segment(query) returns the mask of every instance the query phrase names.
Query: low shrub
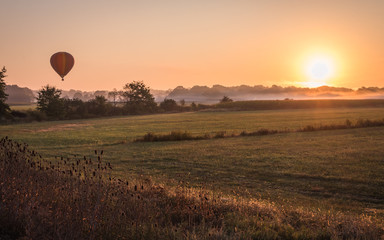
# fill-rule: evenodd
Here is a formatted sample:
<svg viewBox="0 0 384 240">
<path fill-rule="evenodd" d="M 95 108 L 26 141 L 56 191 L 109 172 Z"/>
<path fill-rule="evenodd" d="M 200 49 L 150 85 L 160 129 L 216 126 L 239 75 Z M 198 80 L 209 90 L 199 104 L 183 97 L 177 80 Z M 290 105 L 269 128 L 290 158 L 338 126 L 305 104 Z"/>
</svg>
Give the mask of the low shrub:
<svg viewBox="0 0 384 240">
<path fill-rule="evenodd" d="M 197 138 L 192 136 L 189 132 L 185 131 L 184 132 L 180 131 L 173 131 L 169 134 L 157 134 L 150 132 L 144 135 L 143 138 L 136 139 L 135 141 L 153 142 L 162 141 L 172 141 L 191 140 L 196 140 Z"/>
<path fill-rule="evenodd" d="M 215 138 L 223 138 L 227 137 L 226 132 L 227 131 L 220 131 L 216 133 L 214 137 Z"/>
</svg>

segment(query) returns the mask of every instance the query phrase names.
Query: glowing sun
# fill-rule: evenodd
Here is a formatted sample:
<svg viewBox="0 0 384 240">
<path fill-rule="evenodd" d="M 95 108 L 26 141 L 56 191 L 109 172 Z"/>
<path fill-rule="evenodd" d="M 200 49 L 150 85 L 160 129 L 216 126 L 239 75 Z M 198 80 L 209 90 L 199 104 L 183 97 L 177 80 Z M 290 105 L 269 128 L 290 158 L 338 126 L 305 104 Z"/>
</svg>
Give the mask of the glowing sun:
<svg viewBox="0 0 384 240">
<path fill-rule="evenodd" d="M 306 74 L 308 78 L 308 81 L 304 84 L 308 87 L 318 87 L 324 85 L 326 85 L 328 80 L 333 77 L 335 69 L 334 68 L 334 64 L 331 58 L 320 56 L 322 57 L 317 56 L 312 58 L 307 62 L 306 69 Z"/>
</svg>

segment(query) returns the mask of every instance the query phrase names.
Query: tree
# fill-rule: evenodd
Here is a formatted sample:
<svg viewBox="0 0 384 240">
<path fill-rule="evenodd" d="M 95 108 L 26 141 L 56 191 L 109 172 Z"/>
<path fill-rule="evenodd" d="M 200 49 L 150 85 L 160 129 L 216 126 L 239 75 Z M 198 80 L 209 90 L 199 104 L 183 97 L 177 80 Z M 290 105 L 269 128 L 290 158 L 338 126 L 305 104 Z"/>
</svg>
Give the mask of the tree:
<svg viewBox="0 0 384 240">
<path fill-rule="evenodd" d="M 177 110 L 178 106 L 175 100 L 171 99 L 169 99 L 165 98 L 163 102 L 160 103 L 160 108 L 164 109 L 166 111 L 173 111 Z"/>
<path fill-rule="evenodd" d="M 191 107 L 193 111 L 197 111 L 197 106 L 194 101 L 193 103 L 192 101 L 191 106 Z"/>
<path fill-rule="evenodd" d="M 82 100 L 83 96 L 81 92 L 77 92 L 73 95 L 73 99 L 78 99 Z"/>
<path fill-rule="evenodd" d="M 38 92 L 37 103 L 37 109 L 42 112 L 44 112 L 47 116 L 55 118 L 61 118 L 65 115 L 64 106 L 64 102 L 62 98 L 60 98 L 61 96 L 61 90 L 55 88 L 48 85 L 44 87 Z"/>
<path fill-rule="evenodd" d="M 115 108 L 116 104 L 116 100 L 120 93 L 118 93 L 120 92 L 115 89 L 117 88 L 114 88 L 113 91 L 112 91 L 108 93 L 108 97 L 112 97 L 113 101 L 113 105 Z"/>
<path fill-rule="evenodd" d="M 64 109 L 65 109 L 66 117 L 71 119 L 76 118 L 80 118 L 84 117 L 88 115 L 88 110 L 85 103 L 80 99 L 78 98 L 75 98 L 71 99 L 63 99 Z"/>
<path fill-rule="evenodd" d="M 127 83 L 124 87 L 124 89 L 121 94 L 124 99 L 125 99 L 126 107 L 129 113 L 136 114 L 144 113 L 153 112 L 156 110 L 157 105 L 152 94 L 150 93 L 150 89 L 147 87 L 145 85 L 142 81 L 134 81 L 130 83 Z"/>
<path fill-rule="evenodd" d="M 0 119 L 4 117 L 8 114 L 10 110 L 9 105 L 4 102 L 7 100 L 8 94 L 5 93 L 6 84 L 5 83 L 4 78 L 6 77 L 5 72 L 6 74 L 6 69 L 4 66 L 0 72 Z"/>
<path fill-rule="evenodd" d="M 89 107 L 89 112 L 99 116 L 107 115 L 108 110 L 107 112 L 108 106 L 107 99 L 102 95 L 98 96 L 96 96 L 95 99 L 88 101 Z"/>
<path fill-rule="evenodd" d="M 224 96 L 220 101 L 220 103 L 224 103 L 233 102 L 233 100 L 227 96 Z"/>
<path fill-rule="evenodd" d="M 105 90 L 100 91 L 102 90 L 98 90 L 94 92 L 94 97 L 101 96 L 105 97 L 105 99 L 108 95 L 108 91 L 103 91 Z"/>
</svg>

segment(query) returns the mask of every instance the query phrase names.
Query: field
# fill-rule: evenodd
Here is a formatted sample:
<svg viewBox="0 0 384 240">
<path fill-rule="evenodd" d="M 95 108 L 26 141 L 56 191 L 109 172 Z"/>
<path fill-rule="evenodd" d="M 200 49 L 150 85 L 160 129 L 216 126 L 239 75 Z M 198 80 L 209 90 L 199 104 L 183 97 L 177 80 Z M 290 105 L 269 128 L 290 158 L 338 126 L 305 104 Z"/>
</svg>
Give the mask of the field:
<svg viewBox="0 0 384 240">
<path fill-rule="evenodd" d="M 384 181 L 381 176 L 384 171 L 383 158 L 384 150 L 380 143 L 384 142 L 384 127 L 308 132 L 295 132 L 264 136 L 241 137 L 192 141 L 154 142 L 132 142 L 148 132 L 159 133 L 166 133 L 177 130 L 190 132 L 193 136 L 224 131 L 230 134 L 244 131 L 254 131 L 261 128 L 281 130 L 296 129 L 307 125 L 342 124 L 347 118 L 353 122 L 359 119 L 382 119 L 384 115 L 384 108 L 347 108 L 343 109 L 283 110 L 244 112 L 202 112 L 137 116 L 65 121 L 43 122 L 0 126 L 1 135 L 27 144 L 47 159 L 54 161 L 56 156 L 70 157 L 76 155 L 92 156 L 95 149 L 103 150 L 107 161 L 111 162 L 114 167 L 113 175 L 128 178 L 139 175 L 151 176 L 154 180 L 176 185 L 181 180 L 186 186 L 203 187 L 226 194 L 267 200 L 282 205 L 291 204 L 313 209 L 350 211 L 359 214 L 366 213 L 384 216 Z"/>
<path fill-rule="evenodd" d="M 37 105 L 33 103 L 31 104 L 19 103 L 21 104 L 9 104 L 12 110 L 21 111 L 31 110 L 35 110 L 37 106 Z"/>
</svg>

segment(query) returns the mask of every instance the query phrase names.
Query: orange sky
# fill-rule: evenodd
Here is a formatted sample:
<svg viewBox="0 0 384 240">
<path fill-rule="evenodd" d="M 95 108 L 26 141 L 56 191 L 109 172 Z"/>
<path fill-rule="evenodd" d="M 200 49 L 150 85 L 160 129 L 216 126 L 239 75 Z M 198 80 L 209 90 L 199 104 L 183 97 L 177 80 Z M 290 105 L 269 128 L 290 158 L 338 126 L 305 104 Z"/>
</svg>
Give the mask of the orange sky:
<svg viewBox="0 0 384 240">
<path fill-rule="evenodd" d="M 153 89 L 169 89 L 180 85 L 184 86 L 221 84 L 227 86 L 242 85 L 288 85 L 305 86 L 309 80 L 305 72 L 309 59 L 318 55 L 325 55 L 334 62 L 334 75 L 325 82 L 329 85 L 355 88 L 363 86 L 384 86 L 384 0 L 325 0 L 319 1 L 305 0 L 240 0 L 236 1 L 218 0 L 171 1 L 147 0 L 134 1 L 122 0 L 65 0 L 4 0 L 1 4 L 0 66 L 7 66 L 6 83 L 38 89 L 47 84 L 53 85 L 62 89 L 101 90 L 121 89 L 125 83 L 135 80 L 142 80 Z M 51 55 L 59 51 L 67 51 L 75 57 L 75 66 L 63 82 L 51 68 L 49 61 Z"/>
</svg>

